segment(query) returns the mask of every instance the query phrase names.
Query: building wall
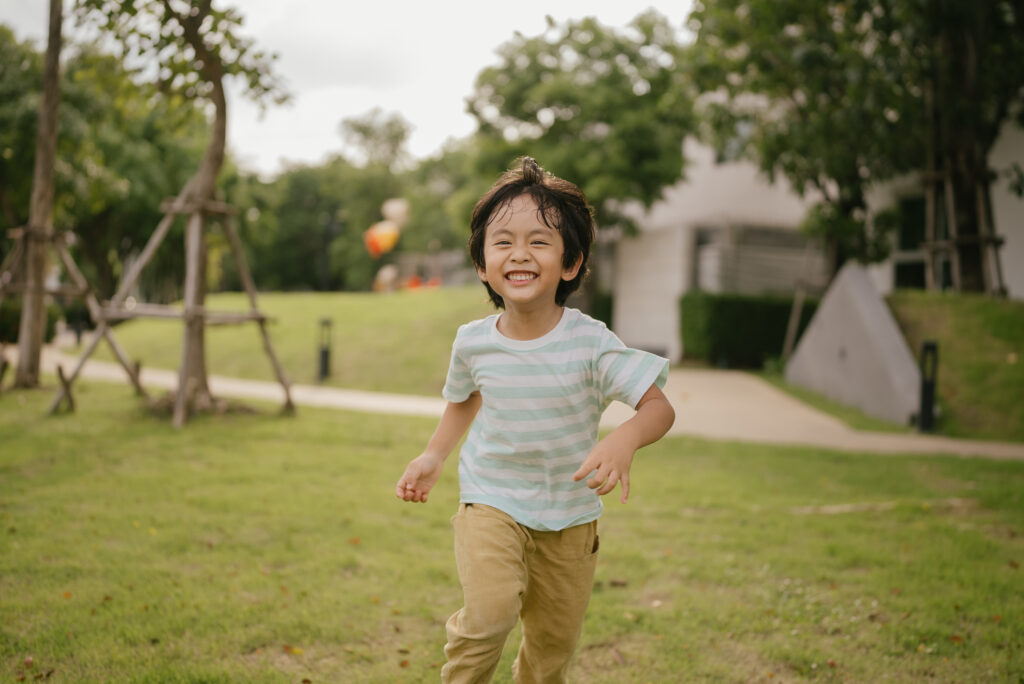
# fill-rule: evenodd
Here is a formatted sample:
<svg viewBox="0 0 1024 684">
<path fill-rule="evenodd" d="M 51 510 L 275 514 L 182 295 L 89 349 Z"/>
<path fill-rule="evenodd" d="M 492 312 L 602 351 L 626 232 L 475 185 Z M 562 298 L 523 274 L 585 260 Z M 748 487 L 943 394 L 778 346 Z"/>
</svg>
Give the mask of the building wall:
<svg viewBox="0 0 1024 684">
<path fill-rule="evenodd" d="M 681 226 L 675 229 L 647 230 L 634 237 L 624 238 L 619 242 L 615 261 L 613 312 L 613 330 L 627 345 L 661 354 L 677 361 L 681 355 L 681 341 L 679 331 L 679 299 L 682 294 L 688 251 L 686 240 L 688 234 Z"/>
<path fill-rule="evenodd" d="M 639 235 L 620 237 L 616 247 L 613 287 L 613 328 L 627 345 L 663 352 L 676 362 L 683 354 L 679 322 L 679 298 L 700 279 L 711 290 L 711 280 L 726 277 L 727 255 L 733 239 L 696 248 L 697 230 L 727 233 L 753 225 L 797 232 L 810 202 L 797 196 L 783 180 L 772 183 L 750 162 L 716 163 L 714 150 L 689 139 L 683 147 L 688 162 L 684 179 L 664 192 L 663 198 L 646 211 L 639 205 L 629 205 L 624 210 L 638 223 Z M 772 261 L 772 254 L 747 249 L 746 260 Z M 740 264 L 738 277 L 747 281 L 758 276 L 748 272 L 753 266 Z"/>
</svg>

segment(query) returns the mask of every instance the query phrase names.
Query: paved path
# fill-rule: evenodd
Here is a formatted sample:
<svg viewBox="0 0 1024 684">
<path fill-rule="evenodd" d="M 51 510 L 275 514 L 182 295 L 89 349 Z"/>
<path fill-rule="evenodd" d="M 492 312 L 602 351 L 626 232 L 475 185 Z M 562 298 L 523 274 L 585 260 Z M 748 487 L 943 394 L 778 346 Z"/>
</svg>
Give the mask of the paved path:
<svg viewBox="0 0 1024 684">
<path fill-rule="evenodd" d="M 799 445 L 854 451 L 892 453 L 940 453 L 1001 459 L 1024 459 L 1024 443 L 1004 443 L 920 435 L 913 433 L 881 433 L 854 430 L 834 417 L 809 407 L 753 375 L 737 371 L 679 369 L 671 371 L 665 391 L 676 410 L 676 420 L 670 434 L 746 442 Z M 364 411 L 435 417 L 442 413 L 445 403 L 442 399 L 294 384 L 292 391 L 295 404 Z M 283 391 L 277 383 L 212 376 L 209 383 L 215 395 L 283 402 Z M 124 371 L 117 364 L 89 360 L 82 372 L 83 378 L 128 383 Z M 177 372 L 143 368 L 142 381 L 147 388 L 172 389 L 177 385 Z M 43 357 L 43 368 L 51 372 L 59 362 L 68 371 L 76 360 L 52 348 L 47 348 Z M 633 411 L 616 402 L 604 414 L 601 426 L 612 427 L 629 418 Z M 7 354 L 11 359 L 14 350 L 9 348 Z"/>
</svg>

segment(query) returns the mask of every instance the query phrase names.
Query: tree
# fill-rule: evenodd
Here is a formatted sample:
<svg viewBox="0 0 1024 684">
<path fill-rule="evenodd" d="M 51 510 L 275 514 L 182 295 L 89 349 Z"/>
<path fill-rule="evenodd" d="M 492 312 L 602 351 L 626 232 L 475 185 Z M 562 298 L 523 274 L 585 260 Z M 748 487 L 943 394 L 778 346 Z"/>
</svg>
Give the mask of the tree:
<svg viewBox="0 0 1024 684">
<path fill-rule="evenodd" d="M 530 39 L 518 33 L 498 50 L 500 63 L 481 71 L 467 105 L 478 124 L 477 170 L 488 184 L 514 157 L 524 153 L 536 157 L 545 168 L 580 185 L 595 208 L 598 226 L 632 225 L 622 210 L 623 204 L 634 199 L 649 207 L 683 174 L 682 140 L 694 127 L 691 99 L 682 63 L 683 48 L 677 34 L 664 17 L 650 11 L 635 18 L 625 32 L 605 27 L 591 17 L 558 25 L 549 16 L 547 32 Z"/>
<path fill-rule="evenodd" d="M 1024 43 L 1019 37 L 1024 15 L 1019 2 L 952 3 L 941 0 L 697 0 L 688 25 L 697 37 L 691 55 L 697 84 L 707 93 L 700 105 L 711 136 L 721 148 L 754 158 L 767 174 L 783 174 L 798 192 L 816 191 L 822 200 L 807 222 L 823 236 L 833 274 L 848 257 L 872 262 L 886 255 L 890 242 L 885 232 L 868 230 L 865 194 L 870 185 L 903 173 L 925 170 L 930 153 L 946 163 L 956 195 L 955 225 L 965 238 L 955 249 L 963 255 L 965 289 L 983 289 L 982 265 L 977 244 L 990 222 L 987 158 L 998 132 L 1020 100 L 1024 81 Z"/>
<path fill-rule="evenodd" d="M 212 7 L 212 0 L 78 0 L 77 9 L 82 20 L 95 22 L 102 30 L 117 39 L 128 62 L 156 63 L 156 75 L 164 91 L 180 93 L 184 98 L 206 100 L 214 108 L 210 139 L 197 171 L 178 197 L 179 203 L 191 210 L 186 231 L 186 265 L 185 304 L 187 310 L 196 311 L 202 307 L 206 291 L 207 254 L 203 228 L 203 210 L 214 199 L 217 179 L 225 158 L 227 106 L 224 84 L 225 77 L 241 77 L 245 83 L 245 93 L 259 102 L 270 100 L 282 101 L 285 96 L 270 68 L 271 57 L 256 49 L 251 40 L 240 36 L 241 16 L 235 9 L 219 10 Z M 202 316 L 187 316 L 180 383 L 187 388 L 196 407 L 209 406 L 212 400 L 209 390 L 205 357 L 205 326 Z"/>
<path fill-rule="evenodd" d="M 808 226 L 823 238 L 831 274 L 850 256 L 870 262 L 887 256 L 887 236 L 867 232 L 865 191 L 871 182 L 887 178 L 922 161 L 915 138 L 898 136 L 902 123 L 922 121 L 908 105 L 911 94 L 905 78 L 892 78 L 901 67 L 891 36 L 895 29 L 892 15 L 875 16 L 871 0 L 844 3 L 815 0 L 791 0 L 780 4 L 763 0 L 710 0 L 696 3 L 688 24 L 697 36 L 691 53 L 696 82 L 706 94 L 699 105 L 711 138 L 719 149 L 737 156 L 752 156 L 769 176 L 783 174 L 798 193 L 815 192 L 822 200 L 809 217 Z"/>
<path fill-rule="evenodd" d="M 394 170 L 398 164 L 408 159 L 408 154 L 405 148 L 412 126 L 399 114 L 394 112 L 386 115 L 378 106 L 361 116 L 346 118 L 341 123 L 339 128 L 345 141 L 354 147 L 366 166 L 382 166 Z"/>
<path fill-rule="evenodd" d="M 40 360 L 45 331 L 44 287 L 48 243 L 52 235 L 53 221 L 54 171 L 57 137 L 57 116 L 60 83 L 59 64 L 62 40 L 63 10 L 61 0 L 50 0 L 48 38 L 43 74 L 42 97 L 40 105 L 29 221 L 25 235 L 25 282 L 18 341 L 19 356 L 15 379 L 15 387 L 37 387 L 39 383 Z"/>
</svg>

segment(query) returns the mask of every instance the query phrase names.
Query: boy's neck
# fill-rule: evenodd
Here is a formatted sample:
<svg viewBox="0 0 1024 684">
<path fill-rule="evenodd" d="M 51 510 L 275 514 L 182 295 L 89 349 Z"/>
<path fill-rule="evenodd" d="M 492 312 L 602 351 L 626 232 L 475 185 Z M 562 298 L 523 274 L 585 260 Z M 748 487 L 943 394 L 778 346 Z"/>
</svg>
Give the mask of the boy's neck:
<svg viewBox="0 0 1024 684">
<path fill-rule="evenodd" d="M 540 309 L 524 309 L 516 307 L 508 307 L 499 317 L 497 324 L 498 331 L 506 337 L 516 340 L 530 340 L 542 337 L 557 326 L 562 317 L 564 308 L 554 303 L 553 306 Z"/>
</svg>

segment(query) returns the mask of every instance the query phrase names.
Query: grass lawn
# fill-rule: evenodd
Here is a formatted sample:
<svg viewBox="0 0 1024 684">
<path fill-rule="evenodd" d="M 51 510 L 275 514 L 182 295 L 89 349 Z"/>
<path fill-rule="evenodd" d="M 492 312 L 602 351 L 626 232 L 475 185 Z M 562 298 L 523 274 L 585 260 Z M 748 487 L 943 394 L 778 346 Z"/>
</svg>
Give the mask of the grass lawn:
<svg viewBox="0 0 1024 684">
<path fill-rule="evenodd" d="M 260 293 L 259 308 L 274 320 L 268 325 L 274 349 L 292 383 L 316 384 L 319 360 L 319 319 L 332 318 L 331 377 L 323 384 L 348 388 L 440 396 L 457 327 L 463 323 L 494 313 L 482 286 L 469 287 L 395 292 L 387 295 L 368 293 Z M 271 380 L 275 379 L 255 324 L 251 324 L 209 327 L 207 339 L 207 366 L 212 375 Z M 177 369 L 181 361 L 182 322 L 144 318 L 117 326 L 115 336 L 130 358 L 140 360 L 145 367 Z M 237 293 L 210 294 L 206 307 L 220 311 L 247 311 L 247 296 Z M 100 344 L 95 358 L 114 360 L 105 343 Z"/>
<path fill-rule="evenodd" d="M 975 294 L 949 294 L 919 291 L 896 291 L 887 300 L 915 356 L 920 356 L 923 340 L 938 341 L 937 392 L 943 413 L 938 427 L 945 435 L 1024 441 L 1024 302 L 996 299 Z"/>
<path fill-rule="evenodd" d="M 143 412 L 123 386 L 80 383 L 78 414 L 44 417 L 52 391 L 3 393 L 0 405 L 0 680 L 32 680 L 52 671 L 49 681 L 218 682 L 436 682 L 447 616 L 460 605 L 448 520 L 458 502 L 454 457 L 428 505 L 402 504 L 392 496 L 393 483 L 433 430 L 433 420 L 304 409 L 293 419 L 267 413 L 195 419 L 182 432 Z M 607 501 L 595 590 L 571 679 L 582 682 L 1017 682 L 1024 678 L 1024 597 L 1020 564 L 1024 559 L 1024 463 L 938 457 L 849 454 L 671 438 L 642 451 L 635 463 L 630 504 Z M 496 682 L 508 682 L 514 642 L 505 654 Z"/>
</svg>

